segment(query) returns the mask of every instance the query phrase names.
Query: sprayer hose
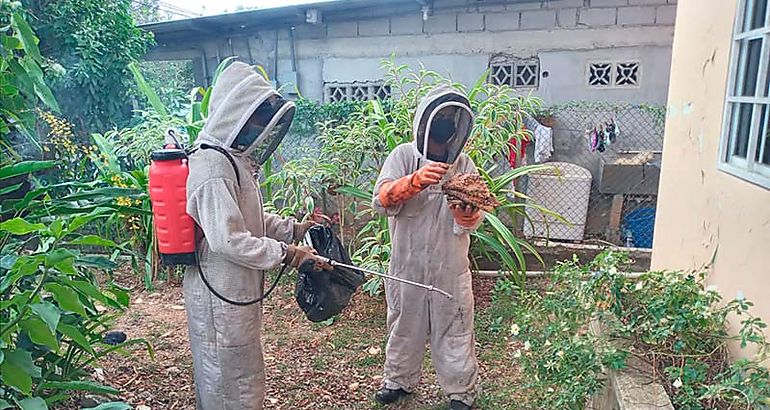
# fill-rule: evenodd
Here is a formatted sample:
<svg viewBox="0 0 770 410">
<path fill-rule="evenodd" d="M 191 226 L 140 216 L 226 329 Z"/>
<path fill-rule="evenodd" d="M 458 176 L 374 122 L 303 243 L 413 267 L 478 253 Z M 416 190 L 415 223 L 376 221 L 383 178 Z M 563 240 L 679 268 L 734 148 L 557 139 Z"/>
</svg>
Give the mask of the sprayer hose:
<svg viewBox="0 0 770 410">
<path fill-rule="evenodd" d="M 200 263 L 200 259 L 196 253 L 196 264 L 202 280 L 210 292 L 219 299 L 229 304 L 240 306 L 246 306 L 255 304 L 261 302 L 269 296 L 276 287 L 281 278 L 287 269 L 287 265 L 283 265 L 276 278 L 273 282 L 268 290 L 260 297 L 256 299 L 247 301 L 234 301 L 222 295 L 214 289 L 208 281 Z"/>
</svg>

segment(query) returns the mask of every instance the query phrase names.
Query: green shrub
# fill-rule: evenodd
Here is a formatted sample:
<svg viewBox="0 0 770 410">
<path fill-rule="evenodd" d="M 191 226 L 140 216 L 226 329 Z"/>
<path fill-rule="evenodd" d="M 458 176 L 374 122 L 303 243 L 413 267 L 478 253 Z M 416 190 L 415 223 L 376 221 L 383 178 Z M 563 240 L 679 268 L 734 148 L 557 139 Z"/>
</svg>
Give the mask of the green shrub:
<svg viewBox="0 0 770 410">
<path fill-rule="evenodd" d="M 658 377 L 678 409 L 755 408 L 767 403 L 770 396 L 770 376 L 763 364 L 769 346 L 763 334 L 765 323 L 749 314 L 751 303 L 740 298 L 724 303 L 716 289 L 705 286 L 704 275 L 681 272 L 650 272 L 632 279 L 621 272 L 628 260 L 624 254 L 608 252 L 598 256 L 592 263 L 582 266 L 576 262 L 562 263 L 554 272 L 544 291 L 523 291 L 502 321 L 510 327 L 511 337 L 523 344 L 518 353 L 532 399 L 537 407 L 557 404 L 555 408 L 584 408 L 587 398 L 603 387 L 603 369 L 622 369 L 631 355 L 653 364 Z M 727 353 L 727 343 L 737 341 L 743 349 L 750 345 L 758 351 L 756 358 L 731 362 Z M 740 318 L 740 332 L 733 336 L 727 332 L 729 318 Z M 589 332 L 588 325 L 592 322 L 602 324 L 603 332 Z"/>
</svg>

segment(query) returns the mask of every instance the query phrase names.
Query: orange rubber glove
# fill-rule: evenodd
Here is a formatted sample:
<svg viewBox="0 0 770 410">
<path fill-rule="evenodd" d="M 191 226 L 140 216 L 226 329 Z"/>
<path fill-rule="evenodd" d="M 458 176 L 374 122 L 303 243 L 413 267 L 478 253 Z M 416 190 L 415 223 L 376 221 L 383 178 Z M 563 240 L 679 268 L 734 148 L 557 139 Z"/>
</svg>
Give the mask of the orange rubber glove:
<svg viewBox="0 0 770 410">
<path fill-rule="evenodd" d="M 458 225 L 464 228 L 472 228 L 478 223 L 482 216 L 481 212 L 473 206 L 469 205 L 461 206 L 463 205 L 450 205 L 450 210 L 452 213 L 454 219 Z"/>
<path fill-rule="evenodd" d="M 378 193 L 380 203 L 385 207 L 390 207 L 398 205 L 410 199 L 419 193 L 428 186 L 439 183 L 448 170 L 449 165 L 441 163 L 431 163 L 412 174 L 403 177 L 391 182 L 387 182 L 382 184 Z"/>
</svg>

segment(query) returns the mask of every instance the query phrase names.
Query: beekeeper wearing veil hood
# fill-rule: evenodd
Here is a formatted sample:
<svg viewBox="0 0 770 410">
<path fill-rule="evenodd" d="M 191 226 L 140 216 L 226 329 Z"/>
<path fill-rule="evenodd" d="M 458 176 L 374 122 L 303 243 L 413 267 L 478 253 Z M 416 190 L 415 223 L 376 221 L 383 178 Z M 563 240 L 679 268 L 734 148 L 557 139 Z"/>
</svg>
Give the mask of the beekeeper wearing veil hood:
<svg viewBox="0 0 770 410">
<path fill-rule="evenodd" d="M 392 281 L 385 282 L 389 336 L 387 343 L 383 385 L 374 398 L 382 404 L 394 403 L 414 390 L 419 382 L 426 342 L 430 344 L 431 356 L 441 387 L 449 397 L 450 409 L 470 409 L 477 395 L 478 367 L 474 349 L 473 300 L 468 254 L 471 232 L 479 226 L 483 215 L 479 210 L 468 207 L 450 207 L 440 188 L 440 183 L 459 173 L 475 173 L 476 169 L 470 158 L 462 152 L 471 131 L 473 115 L 467 97 L 449 85 L 437 86 L 419 103 L 413 125 L 414 141 L 397 147 L 385 161 L 374 190 L 373 206 L 380 213 L 388 216 L 392 247 L 389 274 L 434 286 L 452 293 L 452 299 L 425 289 Z"/>
<path fill-rule="evenodd" d="M 242 306 L 231 304 L 214 295 L 204 283 L 201 270 L 215 292 L 233 301 L 255 300 L 263 294 L 263 272 L 283 264 L 298 267 L 305 259 L 316 258 L 310 248 L 290 244 L 301 238 L 312 223 L 301 224 L 290 218 L 285 219 L 264 212 L 253 160 L 259 166 L 270 156 L 288 130 L 295 110 L 294 104 L 283 99 L 265 79 L 246 63 L 234 62 L 220 74 L 211 94 L 209 116 L 189 160 L 190 173 L 187 184 L 187 212 L 201 228 L 198 243 L 199 267 L 188 267 L 184 280 L 184 294 L 193 359 L 197 407 L 204 410 L 245 409 L 262 409 L 265 392 L 265 374 L 261 343 L 262 303 Z"/>
</svg>

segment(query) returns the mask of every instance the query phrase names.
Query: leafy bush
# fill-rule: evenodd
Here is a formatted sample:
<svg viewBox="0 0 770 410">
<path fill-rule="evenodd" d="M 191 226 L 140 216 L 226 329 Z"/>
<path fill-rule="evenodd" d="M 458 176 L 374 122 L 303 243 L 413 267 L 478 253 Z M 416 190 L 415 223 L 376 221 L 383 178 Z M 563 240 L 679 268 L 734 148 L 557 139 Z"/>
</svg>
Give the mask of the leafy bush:
<svg viewBox="0 0 770 410">
<path fill-rule="evenodd" d="M 131 340 L 115 347 L 103 343 L 103 333 L 108 330 L 115 313 L 128 306 L 129 298 L 127 291 L 109 281 L 101 288 L 94 273 L 98 270 L 109 272 L 117 266 L 114 260 L 126 252 L 125 246 L 97 236 L 81 232 L 94 222 L 116 212 L 108 207 L 72 207 L 73 202 L 96 194 L 83 192 L 77 193 L 64 200 L 52 200 L 46 187 L 31 191 L 23 200 L 3 201 L 1 208 L 5 214 L 25 203 L 16 213 L 25 213 L 24 218 L 17 216 L 0 223 L 0 324 L 0 378 L 4 384 L 0 391 L 0 408 L 10 407 L 12 402 L 23 409 L 44 409 L 78 391 L 117 393 L 115 389 L 84 380 L 92 362 L 129 344 L 146 343 L 142 340 Z M 11 166 L 0 167 L 0 180 L 53 167 L 55 162 L 22 162 Z M 85 253 L 84 248 L 100 248 L 108 251 L 109 257 Z"/>
<path fill-rule="evenodd" d="M 0 6 L 0 27 L 4 28 L 0 33 L 0 90 L 0 145 L 3 149 L 0 163 L 9 159 L 16 160 L 21 158 L 15 150 L 22 144 L 10 142 L 9 138 L 13 131 L 22 135 L 29 143 L 40 151 L 41 147 L 34 133 L 36 115 L 32 109 L 39 101 L 54 110 L 59 110 L 58 104 L 43 77 L 43 67 L 46 65 L 38 47 L 38 39 L 27 22 L 21 3 L 14 1 L 1 1 Z"/>
<path fill-rule="evenodd" d="M 762 364 L 770 347 L 763 334 L 765 323 L 748 313 L 752 304 L 746 300 L 736 299 L 724 303 L 716 290 L 704 285 L 704 275 L 681 272 L 649 272 L 634 280 L 621 272 L 628 260 L 623 254 L 609 252 L 600 255 L 590 264 L 582 266 L 575 262 L 563 263 L 555 271 L 550 282 L 543 291 L 523 291 L 517 303 L 511 303 L 504 326 L 509 326 L 511 336 L 524 345 L 518 352 L 535 407 L 582 409 L 588 397 L 603 387 L 603 369 L 623 369 L 631 356 L 652 364 L 677 409 L 754 408 L 770 403 L 770 373 Z M 730 362 L 726 345 L 732 341 L 739 342 L 742 348 L 753 347 L 759 352 L 755 358 Z M 733 317 L 741 318 L 739 335 L 731 336 L 727 332 L 728 320 Z M 600 323 L 604 329 L 600 332 L 587 331 L 590 322 Z"/>
<path fill-rule="evenodd" d="M 143 56 L 152 41 L 152 35 L 137 28 L 130 13 L 131 0 L 96 1 L 88 0 L 60 0 L 49 2 L 25 1 L 31 13 L 35 16 L 34 25 L 41 38 L 42 55 L 60 64 L 65 70 L 52 74 L 54 90 L 66 116 L 80 128 L 88 131 L 112 128 L 116 125 L 125 125 L 131 117 L 131 110 L 129 94 L 132 84 L 127 65 Z"/>
<path fill-rule="evenodd" d="M 193 67 L 192 61 L 186 60 L 184 61 L 143 61 L 139 63 L 139 67 L 147 81 L 148 85 L 156 91 L 162 103 L 168 108 L 170 112 L 180 116 L 186 115 L 189 108 L 189 90 L 194 88 Z M 141 97 L 141 91 L 134 89 L 131 93 Z"/>
</svg>

